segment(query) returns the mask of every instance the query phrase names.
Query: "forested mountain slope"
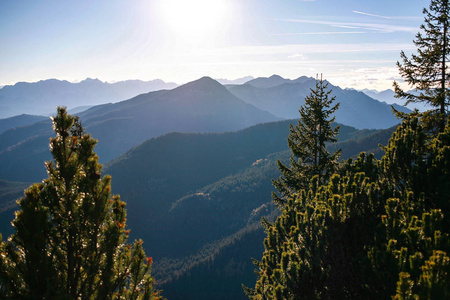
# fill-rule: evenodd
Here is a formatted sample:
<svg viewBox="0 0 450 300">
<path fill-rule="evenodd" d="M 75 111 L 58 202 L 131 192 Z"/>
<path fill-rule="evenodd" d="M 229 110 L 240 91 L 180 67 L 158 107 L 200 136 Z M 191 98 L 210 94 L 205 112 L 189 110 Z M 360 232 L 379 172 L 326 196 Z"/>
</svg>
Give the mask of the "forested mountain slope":
<svg viewBox="0 0 450 300">
<path fill-rule="evenodd" d="M 10 118 L 0 119 L 0 134 L 10 129 L 23 126 L 30 125 L 43 120 L 47 119 L 48 117 L 41 116 L 31 115 L 22 114 L 17 116 L 11 117 Z"/>
<path fill-rule="evenodd" d="M 249 104 L 245 103 L 232 94 L 222 85 L 210 78 L 205 77 L 198 80 L 168 91 L 159 91 L 141 95 L 119 103 L 96 106 L 84 112 L 79 114 L 82 123 L 86 130 L 95 138 L 99 140 L 96 150 L 99 155 L 101 162 L 106 162 L 148 139 L 172 132 L 221 132 L 239 130 L 256 124 L 279 120 L 280 119 Z M 45 175 L 45 170 L 42 166 L 44 161 L 51 159 L 47 148 L 48 140 L 52 133 L 50 120 L 7 131 L 0 135 L 0 179 L 19 181 L 40 181 Z"/>
<path fill-rule="evenodd" d="M 285 161 L 290 157 L 286 141 L 290 124 L 298 121 L 288 120 L 257 125 L 240 131 L 215 134 L 193 134 L 173 133 L 149 140 L 106 164 L 103 173 L 112 175 L 113 192 L 121 195 L 122 199 L 127 202 L 128 220 L 132 238 L 139 237 L 145 241 L 144 247 L 155 259 L 154 273 L 157 280 L 163 281 L 163 289 L 177 291 L 190 282 L 197 287 L 185 297 L 203 299 L 224 293 L 219 279 L 227 278 L 236 284 L 227 287 L 228 292 L 224 294 L 237 299 L 243 295 L 240 283 L 252 284 L 255 279 L 250 257 L 257 257 L 261 254 L 263 234 L 259 224 L 261 216 L 276 214 L 269 194 L 273 190 L 271 179 L 280 175 L 276 165 L 276 159 Z M 342 147 L 344 157 L 350 157 L 363 150 L 377 148 L 378 143 L 385 144 L 392 130 L 358 130 L 341 124 L 340 142 L 330 147 Z M 15 205 L 13 197 L 6 197 L 2 202 L 1 220 L 5 220 L 0 232 L 4 233 L 11 232 L 7 227 L 12 219 Z M 200 289 L 201 283 L 207 278 L 216 284 L 206 291 Z M 14 185 L 15 197 L 19 197 L 26 184 Z"/>
<path fill-rule="evenodd" d="M 262 239 L 252 247 L 242 246 L 247 240 L 263 236 L 258 223 L 262 215 L 274 214 L 270 193 L 273 189 L 271 179 L 280 176 L 276 164 L 277 158 L 286 161 L 290 154 L 285 140 L 288 133 L 288 125 L 292 120 L 255 126 L 235 133 L 213 134 L 172 134 L 151 140 L 133 149 L 107 165 L 105 171 L 113 176 L 113 191 L 121 194 L 122 199 L 127 199 L 131 231 L 145 239 L 146 246 L 155 258 L 155 277 L 166 282 L 162 287 L 166 290 L 182 290 L 182 285 L 199 284 L 207 278 L 219 280 L 226 273 L 215 270 L 222 270 L 233 260 L 231 270 L 242 283 L 253 279 L 253 267 L 249 260 L 251 256 L 258 257 L 261 252 Z M 340 146 L 345 157 L 356 156 L 367 144 L 367 149 L 375 149 L 379 143 L 385 144 L 394 129 L 360 131 L 342 125 Z M 206 299 L 212 295 L 198 289 L 185 299 Z M 240 284 L 233 287 L 228 287 L 236 298 L 242 295 Z M 219 284 L 209 292 L 213 292 L 222 289 Z M 236 249 L 247 249 L 245 255 Z M 216 261 L 210 257 L 223 257 Z M 228 256 L 224 253 L 232 253 L 236 256 Z"/>
</svg>

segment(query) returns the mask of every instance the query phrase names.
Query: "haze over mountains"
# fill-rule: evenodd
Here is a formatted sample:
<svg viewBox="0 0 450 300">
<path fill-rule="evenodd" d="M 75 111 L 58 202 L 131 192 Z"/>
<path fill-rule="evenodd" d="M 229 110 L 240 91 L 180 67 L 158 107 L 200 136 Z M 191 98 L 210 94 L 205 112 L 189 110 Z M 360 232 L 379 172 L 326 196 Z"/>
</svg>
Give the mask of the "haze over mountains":
<svg viewBox="0 0 450 300">
<path fill-rule="evenodd" d="M 107 162 L 148 139 L 172 132 L 198 133 L 205 132 L 222 132 L 239 130 L 260 123 L 272 122 L 277 120 L 298 118 L 298 110 L 315 84 L 315 79 L 302 76 L 295 80 L 291 80 L 275 75 L 268 78 L 253 79 L 242 85 L 223 85 L 207 76 L 170 90 L 162 90 L 146 93 L 121 102 L 98 105 L 79 113 L 83 125 L 89 133 L 99 140 L 96 150 L 102 163 Z M 52 133 L 50 120 L 46 119 L 42 122 L 22 127 L 3 121 L 15 127 L 0 134 L 0 179 L 19 181 L 40 181 L 45 175 L 45 171 L 42 167 L 42 162 L 50 159 L 47 143 Z M 363 93 L 351 90 L 344 90 L 328 84 L 337 101 L 341 103 L 336 115 L 337 122 L 357 128 L 388 128 L 399 122 L 392 114 L 390 106 L 373 99 Z M 22 116 L 31 124 L 33 117 Z M 69 83 L 62 81 L 63 87 Z M 406 108 L 396 107 L 402 111 Z"/>
<path fill-rule="evenodd" d="M 303 76 L 293 80 L 285 79 L 276 75 L 266 78 L 258 78 L 250 81 L 243 85 L 228 86 L 230 91 L 241 99 L 261 109 L 266 110 L 279 117 L 286 119 L 298 118 L 298 109 L 304 102 L 305 97 L 310 94 L 310 89 L 315 87 L 316 79 Z M 399 123 L 393 114 L 390 105 L 376 101 L 365 94 L 354 90 L 344 90 L 329 83 L 329 87 L 332 91 L 331 95 L 336 97 L 336 102 L 340 102 L 340 108 L 335 114 L 337 122 L 358 128 L 387 128 Z M 396 109 L 403 111 L 410 111 L 402 106 L 395 105 Z"/>
<path fill-rule="evenodd" d="M 102 162 L 106 162 L 148 139 L 172 132 L 222 132 L 239 130 L 260 123 L 275 121 L 281 119 L 242 101 L 232 94 L 222 85 L 210 78 L 206 77 L 171 90 L 163 90 L 140 95 L 129 100 L 116 103 L 97 106 L 79 114 L 86 131 L 90 133 L 99 140 L 96 150 Z M 0 135 L 0 163 L 3 167 L 0 171 L 0 178 L 6 177 L 10 180 L 24 181 L 41 180 L 45 173 L 43 169 L 38 166 L 42 164 L 44 154 L 50 160 L 47 149 L 48 138 L 52 135 L 50 120 L 29 126 L 12 129 Z M 20 174 L 13 171 L 21 170 Z M 23 153 L 19 157 L 16 153 Z"/>
<path fill-rule="evenodd" d="M 159 79 L 149 81 L 135 80 L 129 80 L 112 83 L 103 82 L 97 79 L 88 78 L 78 83 L 72 83 L 64 80 L 50 79 L 31 83 L 25 82 L 20 82 L 13 85 L 0 86 L 0 119 L 7 118 L 23 114 L 28 114 L 49 116 L 53 114 L 56 106 L 66 106 L 73 113 L 78 113 L 92 106 L 107 103 L 113 103 L 131 98 L 137 95 L 153 91 L 164 90 L 171 90 L 179 85 L 171 82 L 165 82 Z M 222 84 L 242 84 L 254 78 L 250 76 L 233 80 L 221 79 L 216 80 Z"/>
<path fill-rule="evenodd" d="M 407 102 L 403 99 L 401 99 L 395 98 L 395 93 L 393 90 L 389 89 L 383 91 L 379 91 L 365 89 L 361 91 L 372 98 L 388 104 L 395 104 L 403 106 Z M 409 103 L 406 107 L 410 109 L 411 110 L 417 109 L 420 111 L 424 111 L 429 109 L 432 108 L 423 103 Z M 411 90 L 407 92 L 413 93 L 415 92 Z"/>
<path fill-rule="evenodd" d="M 67 81 L 52 79 L 32 83 L 20 82 L 10 86 L 5 86 L 0 89 L 0 119 L 22 114 L 45 115 L 45 116 L 54 114 L 56 106 L 65 106 L 69 108 L 74 108 L 80 106 L 91 106 L 128 99 L 139 94 L 164 89 L 172 89 L 178 85 L 174 83 L 167 83 L 161 80 L 144 81 L 136 80 L 130 80 L 113 83 L 103 82 L 97 79 L 91 79 L 89 78 L 78 83 L 71 83 Z"/>
<path fill-rule="evenodd" d="M 103 174 L 112 174 L 112 189 L 127 202 L 128 222 L 133 238 L 143 238 L 147 252 L 155 258 L 154 273 L 170 299 L 245 299 L 240 283 L 251 286 L 255 279 L 250 257 L 259 258 L 262 252 L 264 234 L 260 224 L 261 216 L 273 217 L 278 213 L 271 202 L 271 179 L 279 176 L 276 163 L 277 159 L 286 161 L 290 155 L 286 141 L 289 131 L 289 124 L 295 123 L 299 115 L 298 110 L 315 84 L 315 79 L 303 76 L 291 81 L 275 75 L 268 78 L 257 78 L 241 83 L 223 81 L 224 85 L 213 79 L 205 77 L 175 88 L 149 91 L 116 103 L 103 103 L 77 113 L 85 130 L 98 140 L 96 151 L 105 167 Z M 0 120 L 0 231 L 6 236 L 12 232 L 9 224 L 16 206 L 14 201 L 31 182 L 38 182 L 46 177 L 44 162 L 51 159 L 48 147 L 49 138 L 54 135 L 49 117 L 22 115 Z M 341 148 L 344 159 L 363 151 L 381 154 L 378 144 L 386 144 L 398 120 L 393 116 L 389 105 L 375 100 L 360 92 L 328 85 L 341 105 L 335 120 L 342 124 L 338 143 L 330 146 L 331 151 Z M 201 288 L 207 280 L 209 291 Z M 56 86 L 66 82 L 51 81 Z"/>
<path fill-rule="evenodd" d="M 20 82 L 12 86 L 5 86 L 0 89 L 0 119 L 23 114 L 41 115 L 48 116 L 53 114 L 56 106 L 64 105 L 75 114 L 92 106 L 120 101 L 131 98 L 137 95 L 154 91 L 173 89 L 179 85 L 172 83 L 167 83 L 161 80 L 144 81 L 136 80 L 130 80 L 113 83 L 103 82 L 97 79 L 88 79 L 75 83 L 53 79 L 44 80 L 32 83 Z M 290 118 L 297 117 L 298 104 L 309 93 L 315 82 L 313 78 L 302 76 L 294 80 L 286 79 L 276 75 L 266 78 L 254 78 L 249 76 L 233 80 L 220 79 L 216 80 L 233 92 L 245 102 L 267 108 L 268 111 L 283 118 Z M 365 94 L 374 99 L 391 104 L 403 104 L 400 100 L 393 98 L 394 92 L 390 90 L 379 92 L 371 90 L 362 90 Z M 330 87 L 340 102 L 348 97 L 362 99 L 363 95 L 344 95 L 340 97 L 343 93 L 357 93 L 352 90 L 344 90 L 330 84 Z M 278 110 L 270 106 L 278 106 Z M 374 128 L 378 128 L 379 124 L 375 124 Z M 368 127 L 355 124 L 358 127 Z M 354 103 L 350 101 L 349 106 Z"/>
<path fill-rule="evenodd" d="M 19 115 L 3 119 L 0 119 L 0 134 L 9 129 L 33 124 L 40 121 L 47 119 L 47 117 L 22 114 L 23 115 Z"/>
</svg>

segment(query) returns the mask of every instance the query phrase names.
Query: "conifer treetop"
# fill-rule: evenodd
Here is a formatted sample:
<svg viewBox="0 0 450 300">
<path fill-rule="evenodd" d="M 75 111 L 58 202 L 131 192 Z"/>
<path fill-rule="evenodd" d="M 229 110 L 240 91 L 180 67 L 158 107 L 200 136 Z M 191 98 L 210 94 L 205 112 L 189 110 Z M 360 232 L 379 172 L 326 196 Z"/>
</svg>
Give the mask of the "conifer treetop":
<svg viewBox="0 0 450 300">
<path fill-rule="evenodd" d="M 52 118 L 53 126 L 56 136 L 50 139 L 50 150 L 54 160 L 46 163 L 48 178 L 41 183 L 34 184 L 25 191 L 24 197 L 18 200 L 19 210 L 13 223 L 16 232 L 6 241 L 0 243 L 0 298 L 29 299 L 159 299 L 159 294 L 154 289 L 151 274 L 152 257 L 146 257 L 141 240 L 128 245 L 127 240 L 130 232 L 126 227 L 126 206 L 119 196 L 111 196 L 111 176 L 101 176 L 101 168 L 94 150 L 97 141 L 84 131 L 78 119 L 68 114 L 65 108 L 59 107 L 56 116 Z"/>
<path fill-rule="evenodd" d="M 397 62 L 398 69 L 400 74 L 403 78 L 417 92 L 406 92 L 401 88 L 397 82 L 394 82 L 396 97 L 406 99 L 406 104 L 413 102 L 422 102 L 431 106 L 441 115 L 448 113 L 448 106 L 450 103 L 450 76 L 448 68 L 450 53 L 450 7 L 449 0 L 432 0 L 428 9 L 424 8 L 423 12 L 425 16 L 424 23 L 420 26 L 421 32 L 417 33 L 416 38 L 413 42 L 417 48 L 417 53 L 408 58 L 406 54 L 402 51 L 400 55 L 402 60 Z M 444 122 L 440 126 L 441 132 L 444 127 Z"/>
</svg>

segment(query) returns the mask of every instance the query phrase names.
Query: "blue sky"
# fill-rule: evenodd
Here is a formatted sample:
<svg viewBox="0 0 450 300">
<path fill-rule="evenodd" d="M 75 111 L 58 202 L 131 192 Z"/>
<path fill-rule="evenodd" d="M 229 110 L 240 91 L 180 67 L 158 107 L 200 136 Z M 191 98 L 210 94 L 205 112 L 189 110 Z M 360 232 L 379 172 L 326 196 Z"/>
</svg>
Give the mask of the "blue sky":
<svg viewBox="0 0 450 300">
<path fill-rule="evenodd" d="M 351 88 L 387 89 L 398 76 L 396 65 L 401 49 L 410 54 L 414 49 L 413 40 L 423 21 L 422 9 L 430 4 L 428 0 L 298 0 L 293 1 L 269 0 L 163 0 L 31 1 L 1 0 L 0 8 L 0 85 L 13 84 L 20 81 L 30 82 L 51 78 L 79 81 L 89 77 L 111 82 L 129 79 L 149 80 L 158 78 L 179 83 L 184 83 L 204 76 L 233 79 L 250 75 L 256 77 L 276 74 L 293 79 L 303 75 L 310 76 L 320 73 L 333 84 Z"/>
</svg>

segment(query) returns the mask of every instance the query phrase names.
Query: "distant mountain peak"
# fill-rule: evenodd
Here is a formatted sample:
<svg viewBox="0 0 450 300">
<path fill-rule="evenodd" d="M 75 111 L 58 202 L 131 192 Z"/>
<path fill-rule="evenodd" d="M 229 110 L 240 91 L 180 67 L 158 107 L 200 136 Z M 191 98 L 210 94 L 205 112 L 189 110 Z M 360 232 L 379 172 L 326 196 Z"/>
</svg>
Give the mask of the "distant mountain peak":
<svg viewBox="0 0 450 300">
<path fill-rule="evenodd" d="M 275 74 L 269 77 L 261 77 L 251 80 L 245 83 L 255 87 L 262 88 L 268 88 L 283 84 L 290 81 L 289 79 L 285 79 L 282 77 L 278 75 Z"/>
<path fill-rule="evenodd" d="M 278 75 L 275 74 L 271 76 L 270 75 L 269 79 L 279 79 L 286 80 L 284 78 Z"/>
<path fill-rule="evenodd" d="M 302 76 L 301 76 L 296 79 L 291 81 L 294 83 L 302 83 L 302 84 L 307 82 L 309 81 L 316 80 L 312 77 Z"/>
<path fill-rule="evenodd" d="M 216 88 L 225 89 L 225 87 L 215 80 L 210 77 L 206 76 L 205 76 L 193 81 L 179 87 L 177 88 L 180 89 L 184 89 L 189 88 L 189 89 L 193 88 L 198 89 L 207 89 Z"/>
<path fill-rule="evenodd" d="M 86 79 L 81 81 L 80 84 L 93 83 L 100 83 L 102 84 L 103 82 L 97 78 L 86 78 Z"/>
<path fill-rule="evenodd" d="M 260 77 L 249 81 L 245 83 L 248 84 L 258 88 L 269 88 L 277 86 L 284 84 L 289 84 L 293 83 L 300 84 L 304 84 L 315 80 L 314 78 L 305 76 L 302 76 L 294 80 L 284 78 L 279 75 L 273 74 L 275 75 L 273 75 L 269 77 Z"/>
<path fill-rule="evenodd" d="M 170 91 L 167 95 L 170 95 L 169 101 L 181 101 L 180 103 L 216 103 L 232 101 L 238 101 L 244 103 L 229 91 L 228 91 L 226 87 L 210 77 L 205 76 L 199 79 L 189 82 L 174 89 Z"/>
<path fill-rule="evenodd" d="M 208 76 L 204 76 L 197 80 L 198 81 L 206 81 L 213 82 L 217 82 L 217 81 Z"/>
</svg>

